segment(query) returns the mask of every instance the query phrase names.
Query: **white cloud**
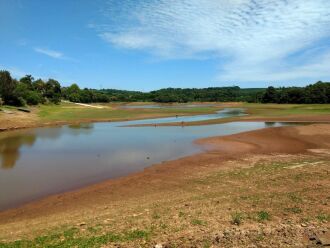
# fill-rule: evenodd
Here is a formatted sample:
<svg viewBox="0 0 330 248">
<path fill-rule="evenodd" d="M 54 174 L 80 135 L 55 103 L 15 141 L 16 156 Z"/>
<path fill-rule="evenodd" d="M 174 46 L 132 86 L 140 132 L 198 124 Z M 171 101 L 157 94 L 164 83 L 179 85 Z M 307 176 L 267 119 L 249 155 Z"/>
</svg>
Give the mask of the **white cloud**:
<svg viewBox="0 0 330 248">
<path fill-rule="evenodd" d="M 39 47 L 35 48 L 34 47 L 34 51 L 35 51 L 42 54 L 46 55 L 53 58 L 59 59 L 63 59 L 64 57 L 63 53 L 53 50 L 42 48 L 37 48 Z"/>
<path fill-rule="evenodd" d="M 36 48 L 35 46 L 34 51 L 50 57 L 56 59 L 60 59 L 75 62 L 80 62 L 76 59 L 71 57 L 66 56 L 61 52 L 49 49 L 37 47 Z"/>
<path fill-rule="evenodd" d="M 146 1 L 124 0 L 119 4 L 114 0 L 110 0 L 103 12 L 106 17 L 106 22 L 101 25 L 93 25 L 98 31 L 101 38 L 115 46 L 128 49 L 138 49 L 145 50 L 157 56 L 169 59 L 216 56 L 223 62 L 217 79 L 221 81 L 261 81 L 268 77 L 272 80 L 283 80 L 303 78 L 307 79 L 319 76 L 327 76 L 329 57 L 316 55 L 312 52 L 304 56 L 305 61 L 296 61 L 291 58 L 293 54 L 317 47 L 321 40 L 330 40 L 330 0 L 324 0 L 180 0 L 160 0 Z M 330 54 L 330 47 L 329 43 L 324 49 L 325 54 Z M 321 60 L 315 62 L 315 56 Z"/>
</svg>

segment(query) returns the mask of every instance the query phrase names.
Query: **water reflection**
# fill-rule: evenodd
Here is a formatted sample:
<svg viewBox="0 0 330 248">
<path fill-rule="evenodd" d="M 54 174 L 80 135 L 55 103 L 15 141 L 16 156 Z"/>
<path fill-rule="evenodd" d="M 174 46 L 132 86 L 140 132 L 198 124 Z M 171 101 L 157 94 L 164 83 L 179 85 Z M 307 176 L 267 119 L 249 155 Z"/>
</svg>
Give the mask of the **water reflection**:
<svg viewBox="0 0 330 248">
<path fill-rule="evenodd" d="M 0 139 L 0 152 L 1 164 L 1 168 L 6 169 L 10 169 L 14 167 L 16 163 L 16 162 L 20 157 L 20 150 L 19 152 L 20 147 L 25 146 L 33 146 L 36 140 L 37 139 L 35 134 L 26 134 L 28 135 L 18 136 L 11 136 Z"/>
<path fill-rule="evenodd" d="M 168 117 L 152 119 L 143 120 L 139 120 L 126 122 L 123 126 L 128 126 L 140 124 L 159 124 L 164 123 L 183 122 L 187 122 L 202 121 L 216 119 L 235 117 L 243 116 L 247 115 L 244 110 L 245 109 L 239 108 L 225 108 L 225 109 L 217 111 L 216 113 L 212 114 L 197 115 L 191 116 L 180 116 Z"/>
<path fill-rule="evenodd" d="M 94 128 L 94 124 L 92 123 L 82 123 L 80 124 L 74 124 L 68 125 L 68 128 L 73 129 L 78 129 L 78 130 L 82 129 L 86 130 L 90 130 Z"/>
<path fill-rule="evenodd" d="M 87 134 L 91 133 L 94 126 L 90 123 L 86 124 L 79 124 L 64 126 L 62 127 L 38 129 L 25 131 L 16 131 L 5 133 L 0 134 L 0 163 L 2 169 L 12 169 L 20 158 L 20 150 L 24 147 L 32 147 L 36 143 L 38 139 L 49 139 L 54 140 L 58 139 L 61 135 L 68 134 L 75 136 L 83 134 Z"/>
<path fill-rule="evenodd" d="M 274 127 L 276 124 L 276 122 L 265 122 L 266 127 Z"/>
<path fill-rule="evenodd" d="M 218 105 L 215 103 L 213 104 L 164 104 L 140 105 L 128 105 L 120 106 L 121 109 L 165 109 L 169 108 L 169 109 L 173 108 L 182 109 L 200 107 L 214 107 Z"/>
</svg>

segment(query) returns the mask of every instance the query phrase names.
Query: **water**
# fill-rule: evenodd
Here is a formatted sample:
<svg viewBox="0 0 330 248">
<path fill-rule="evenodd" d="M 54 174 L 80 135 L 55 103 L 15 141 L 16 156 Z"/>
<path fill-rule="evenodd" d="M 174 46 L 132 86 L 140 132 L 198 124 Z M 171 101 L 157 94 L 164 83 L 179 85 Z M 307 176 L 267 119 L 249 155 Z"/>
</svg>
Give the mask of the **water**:
<svg viewBox="0 0 330 248">
<path fill-rule="evenodd" d="M 201 151 L 202 147 L 193 144 L 193 140 L 210 136 L 225 135 L 267 127 L 268 125 L 277 126 L 284 125 L 280 123 L 269 124 L 261 122 L 236 122 L 205 126 L 170 127 L 121 127 L 125 125 L 140 123 L 142 121 L 131 121 L 127 122 L 88 124 L 41 128 L 0 133 L 0 209 L 6 209 L 48 195 L 73 189 L 107 179 L 120 177 L 139 171 L 148 166 L 167 160 L 171 160 Z M 144 123 L 158 123 L 168 118 L 143 120 Z M 196 119 L 201 117 L 184 117 L 186 121 L 190 118 Z"/>
<path fill-rule="evenodd" d="M 177 104 L 157 104 L 139 105 L 125 105 L 120 107 L 120 108 L 125 109 L 157 109 L 162 108 L 160 109 L 169 108 L 177 108 L 177 109 L 181 108 L 185 108 L 204 107 L 213 107 L 218 105 L 216 104 L 179 104 L 175 103 Z"/>
<path fill-rule="evenodd" d="M 125 123 L 125 126 L 129 125 L 144 124 L 157 124 L 166 123 L 183 122 L 187 122 L 202 121 L 216 119 L 244 116 L 247 115 L 242 108 L 226 108 L 217 112 L 213 114 L 198 115 L 192 116 L 177 116 L 161 118 L 145 120 L 130 121 L 130 122 Z"/>
</svg>

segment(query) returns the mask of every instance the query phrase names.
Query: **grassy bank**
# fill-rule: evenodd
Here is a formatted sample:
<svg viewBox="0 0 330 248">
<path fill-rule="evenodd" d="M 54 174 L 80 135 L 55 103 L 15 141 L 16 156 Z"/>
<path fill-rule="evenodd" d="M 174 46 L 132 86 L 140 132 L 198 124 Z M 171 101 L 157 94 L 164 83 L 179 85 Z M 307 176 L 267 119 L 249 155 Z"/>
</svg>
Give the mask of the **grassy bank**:
<svg viewBox="0 0 330 248">
<path fill-rule="evenodd" d="M 251 114 L 251 117 L 269 117 L 295 115 L 305 115 L 303 116 L 309 115 L 313 116 L 318 115 L 330 115 L 330 104 L 265 104 L 245 103 L 240 106 L 247 109 L 249 114 Z"/>
<path fill-rule="evenodd" d="M 124 109 L 120 107 L 126 103 L 117 103 L 97 105 L 103 108 L 95 108 L 77 105 L 70 103 L 62 103 L 59 105 L 42 105 L 31 108 L 31 113 L 23 113 L 18 111 L 12 107 L 3 107 L 4 111 L 0 111 L 0 127 L 2 130 L 14 128 L 31 127 L 56 124 L 85 122 L 96 121 L 116 121 L 140 119 L 188 115 L 210 114 L 220 109 L 227 107 L 237 107 L 244 108 L 249 115 L 244 117 L 228 118 L 186 123 L 183 125 L 197 125 L 214 124 L 232 121 L 242 121 L 251 120 L 260 121 L 264 120 L 269 121 L 330 121 L 330 104 L 304 104 L 300 105 L 294 104 L 260 104 L 238 103 L 219 103 L 215 106 L 201 105 L 191 108 L 183 108 L 181 104 L 171 105 L 171 108 L 154 108 Z M 153 103 L 134 103 L 134 105 L 144 105 Z M 173 123 L 169 125 L 181 125 L 181 123 Z"/>
<path fill-rule="evenodd" d="M 144 118 L 152 118 L 168 116 L 183 115 L 191 115 L 212 113 L 219 108 L 213 107 L 203 106 L 192 108 L 180 108 L 180 105 L 176 108 L 137 109 L 124 109 L 119 107 L 123 105 L 111 104 L 104 104 L 100 106 L 104 107 L 99 109 L 79 106 L 72 104 L 62 104 L 60 105 L 50 105 L 52 106 L 43 105 L 39 107 L 38 114 L 42 122 L 43 121 L 75 121 L 92 119 L 93 120 L 128 120 Z"/>
<path fill-rule="evenodd" d="M 120 121 L 151 118 L 166 117 L 181 115 L 193 115 L 214 113 L 216 110 L 221 109 L 221 106 L 217 107 L 203 106 L 203 104 L 197 107 L 191 108 L 183 108 L 178 105 L 178 107 L 167 108 L 143 109 L 126 109 L 120 108 L 123 104 L 110 104 L 96 105 L 98 106 L 102 106 L 102 108 L 95 108 L 77 105 L 72 103 L 62 103 L 58 105 L 42 105 L 35 107 L 30 107 L 31 112 L 29 113 L 20 112 L 14 107 L 3 106 L 0 112 L 0 129 L 3 130 L 30 127 L 35 127 L 47 125 L 53 125 L 71 123 L 106 121 Z"/>
<path fill-rule="evenodd" d="M 179 126 L 183 125 L 188 126 L 199 125 L 206 125 L 237 121 L 266 121 L 273 122 L 280 121 L 287 122 L 299 122 L 303 121 L 310 122 L 330 122 L 330 104 L 266 104 L 244 103 L 237 103 L 233 105 L 228 103 L 223 105 L 223 107 L 231 107 L 242 108 L 246 110 L 247 116 L 237 117 L 233 117 L 221 119 L 213 119 L 202 121 L 186 122 L 183 124 L 181 122 L 173 123 L 168 123 L 158 124 L 158 126 Z M 148 126 L 148 124 L 144 125 L 139 126 Z"/>
</svg>

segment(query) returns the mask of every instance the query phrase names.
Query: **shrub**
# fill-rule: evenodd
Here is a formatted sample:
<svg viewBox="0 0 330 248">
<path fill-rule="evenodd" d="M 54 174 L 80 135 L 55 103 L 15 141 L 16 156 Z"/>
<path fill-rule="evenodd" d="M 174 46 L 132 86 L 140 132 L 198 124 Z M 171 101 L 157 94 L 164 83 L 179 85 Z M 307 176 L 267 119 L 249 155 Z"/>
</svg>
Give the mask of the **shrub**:
<svg viewBox="0 0 330 248">
<path fill-rule="evenodd" d="M 257 217 L 259 221 L 263 221 L 271 219 L 270 218 L 270 214 L 268 212 L 264 211 L 261 211 L 257 213 Z"/>
<path fill-rule="evenodd" d="M 238 212 L 236 212 L 231 215 L 232 219 L 231 223 L 235 225 L 240 225 L 242 223 L 243 219 L 243 214 Z"/>
<path fill-rule="evenodd" d="M 36 105 L 43 102 L 43 100 L 42 96 L 38 93 L 33 91 L 30 91 L 26 94 L 25 99 L 27 103 L 27 104 L 32 105 Z"/>
</svg>

